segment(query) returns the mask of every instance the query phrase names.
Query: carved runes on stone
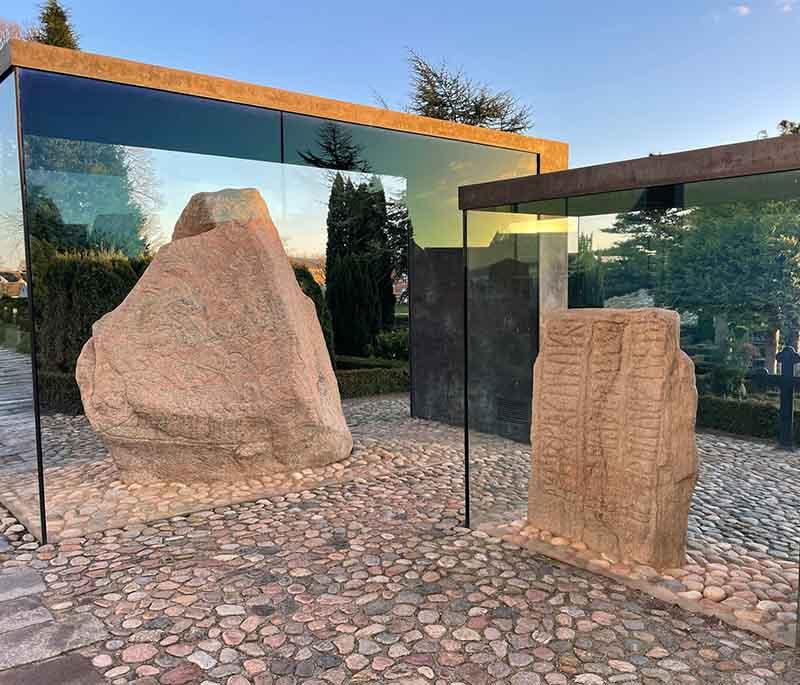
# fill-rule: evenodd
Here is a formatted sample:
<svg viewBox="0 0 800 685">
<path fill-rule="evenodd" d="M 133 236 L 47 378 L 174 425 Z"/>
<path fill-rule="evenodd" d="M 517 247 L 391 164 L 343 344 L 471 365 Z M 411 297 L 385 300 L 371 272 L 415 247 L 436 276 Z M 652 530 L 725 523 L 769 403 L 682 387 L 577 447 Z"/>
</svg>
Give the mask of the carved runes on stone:
<svg viewBox="0 0 800 685">
<path fill-rule="evenodd" d="M 697 401 L 693 363 L 679 347 L 679 315 L 663 309 L 618 310 L 588 309 L 553 313 L 543 321 L 540 352 L 534 366 L 532 441 L 533 473 L 529 488 L 529 524 L 584 543 L 592 550 L 605 553 L 617 561 L 634 561 L 660 569 L 679 566 L 684 562 L 689 507 L 696 480 L 697 462 L 694 429 Z"/>
</svg>

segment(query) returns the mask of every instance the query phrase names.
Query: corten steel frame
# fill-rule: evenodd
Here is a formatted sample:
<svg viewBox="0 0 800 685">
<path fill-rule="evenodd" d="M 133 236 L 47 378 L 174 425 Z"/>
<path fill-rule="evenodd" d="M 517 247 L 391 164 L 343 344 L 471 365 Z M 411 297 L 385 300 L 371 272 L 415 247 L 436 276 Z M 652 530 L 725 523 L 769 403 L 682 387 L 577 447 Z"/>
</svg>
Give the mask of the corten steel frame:
<svg viewBox="0 0 800 685">
<path fill-rule="evenodd" d="M 25 68 L 146 88 L 311 116 L 337 121 L 503 148 L 523 152 L 538 153 L 542 158 L 542 171 L 552 171 L 567 168 L 568 147 L 566 143 L 478 127 L 299 93 L 201 74 L 18 40 L 11 40 L 0 52 L 0 78 L 12 67 Z"/>
<path fill-rule="evenodd" d="M 621 161 L 485 183 L 467 185 L 459 188 L 459 208 L 463 214 L 464 302 L 465 390 L 469 382 L 468 372 L 467 247 L 468 231 L 467 218 L 470 211 L 501 209 L 515 213 L 521 204 L 550 200 L 567 200 L 566 215 L 570 198 L 631 190 L 664 188 L 689 183 L 736 178 L 800 170 L 800 135 L 790 135 Z M 465 472 L 469 474 L 469 415 L 465 408 Z M 798 589 L 796 648 L 800 649 L 800 587 Z M 465 500 L 469 506 L 469 484 L 467 479 Z M 469 511 L 467 507 L 467 525 L 469 525 Z M 469 401 L 466 389 L 464 400 Z"/>
<path fill-rule="evenodd" d="M 541 174 L 463 186 L 459 190 L 459 210 L 478 210 L 545 200 L 552 200 L 619 191 L 667 186 L 720 179 L 724 179 L 800 169 L 800 135 L 778 137 L 641 158 L 547 173 L 544 168 Z"/>
<path fill-rule="evenodd" d="M 222 78 L 14 39 L 8 42 L 0 51 L 0 82 L 7 77 L 15 79 L 18 142 L 26 258 L 30 270 L 30 238 L 25 198 L 26 186 L 23 153 L 23 130 L 19 81 L 20 70 L 40 71 L 124 85 L 273 110 L 280 113 L 280 163 L 284 163 L 284 114 L 298 114 L 338 122 L 535 154 L 537 173 L 565 169 L 568 165 L 569 147 L 567 143 L 468 125 L 258 85 Z M 32 373 L 40 520 L 43 543 L 47 543 L 46 506 L 43 453 L 41 440 L 36 353 L 37 345 L 33 307 L 33 284 L 29 283 L 29 296 L 31 323 Z M 465 500 L 466 522 L 469 526 L 468 478 L 465 474 Z M 409 302 L 413 292 L 413 260 L 409 260 Z M 410 375 L 413 388 L 413 354 L 410 353 Z M 413 245 L 413 234 L 409 239 L 409 250 Z M 412 333 L 412 317 L 409 317 L 409 328 Z"/>
</svg>

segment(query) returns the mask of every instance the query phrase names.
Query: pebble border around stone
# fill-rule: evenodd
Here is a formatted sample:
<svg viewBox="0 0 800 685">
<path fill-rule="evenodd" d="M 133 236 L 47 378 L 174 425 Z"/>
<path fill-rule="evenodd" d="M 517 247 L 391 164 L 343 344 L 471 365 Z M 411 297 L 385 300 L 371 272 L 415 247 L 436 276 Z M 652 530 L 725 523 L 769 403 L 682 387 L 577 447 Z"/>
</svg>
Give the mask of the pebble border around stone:
<svg viewBox="0 0 800 685">
<path fill-rule="evenodd" d="M 650 567 L 617 560 L 589 549 L 585 544 L 530 526 L 522 519 L 508 524 L 483 527 L 488 533 L 532 552 L 615 579 L 664 601 L 678 605 L 690 611 L 716 617 L 736 627 L 751 631 L 792 647 L 796 642 L 798 582 L 800 569 L 797 563 L 773 559 L 763 553 L 753 552 L 748 555 L 690 543 L 686 563 L 682 567 L 659 572 Z"/>
</svg>

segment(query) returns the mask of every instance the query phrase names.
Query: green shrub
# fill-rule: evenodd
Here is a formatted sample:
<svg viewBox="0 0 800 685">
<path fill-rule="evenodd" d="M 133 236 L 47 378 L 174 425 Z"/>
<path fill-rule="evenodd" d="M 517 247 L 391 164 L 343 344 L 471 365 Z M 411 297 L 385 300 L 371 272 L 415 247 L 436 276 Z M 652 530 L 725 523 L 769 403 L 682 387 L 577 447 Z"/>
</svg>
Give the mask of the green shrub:
<svg viewBox="0 0 800 685">
<path fill-rule="evenodd" d="M 31 341 L 31 337 L 30 333 L 26 332 L 21 332 L 19 336 L 19 340 L 16 346 L 16 351 L 21 354 L 31 355 L 32 350 Z"/>
<path fill-rule="evenodd" d="M 701 395 L 698 402 L 697 426 L 745 436 L 776 440 L 778 436 L 779 426 L 779 416 L 778 407 L 772 402 L 753 400 L 738 400 L 710 395 Z M 795 441 L 800 443 L 800 412 L 795 411 L 794 423 Z"/>
<path fill-rule="evenodd" d="M 399 392 L 407 392 L 410 388 L 410 379 L 408 370 L 404 368 L 371 368 L 369 369 L 338 370 L 336 374 L 342 398 L 352 398 Z"/>
<path fill-rule="evenodd" d="M 294 274 L 301 289 L 314 303 L 319 321 L 322 329 L 328 351 L 331 357 L 332 361 L 335 361 L 334 352 L 334 337 L 332 319 L 323 291 L 316 281 L 308 268 L 304 266 L 294 266 Z"/>
<path fill-rule="evenodd" d="M 68 414 L 83 414 L 83 408 L 77 383 L 73 374 L 66 373 L 38 370 L 38 391 L 40 405 L 45 412 L 58 412 Z"/>
<path fill-rule="evenodd" d="M 326 275 L 326 297 L 333 321 L 335 350 L 340 354 L 360 356 L 366 356 L 369 348 L 381 326 L 381 303 L 377 292 L 369 262 L 365 259 L 357 256 L 345 255 L 333 261 Z"/>
<path fill-rule="evenodd" d="M 384 331 L 378 334 L 370 348 L 371 356 L 388 359 L 405 360 L 409 360 L 409 332 L 407 328 L 403 328 L 394 330 Z"/>
<path fill-rule="evenodd" d="M 60 253 L 48 250 L 38 241 L 34 256 L 35 282 L 35 306 L 37 330 L 37 351 L 40 370 L 73 374 L 78 356 L 86 341 L 91 337 L 93 324 L 104 315 L 117 307 L 124 299 L 138 280 L 147 259 L 132 260 L 119 253 L 97 251 Z"/>
<path fill-rule="evenodd" d="M 344 355 L 336 355 L 336 369 L 348 370 L 370 368 L 408 368 L 408 363 L 403 360 L 369 357 L 360 357 Z"/>
</svg>

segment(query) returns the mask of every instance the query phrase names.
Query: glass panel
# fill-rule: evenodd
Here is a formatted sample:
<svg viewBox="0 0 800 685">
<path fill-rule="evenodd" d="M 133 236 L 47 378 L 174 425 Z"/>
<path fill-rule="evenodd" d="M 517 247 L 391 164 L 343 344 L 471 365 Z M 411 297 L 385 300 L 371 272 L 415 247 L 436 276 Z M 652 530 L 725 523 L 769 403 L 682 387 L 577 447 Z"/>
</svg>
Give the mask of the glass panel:
<svg viewBox="0 0 800 685">
<path fill-rule="evenodd" d="M 155 148 L 280 162 L 280 112 L 261 108 L 88 79 L 28 70 L 20 70 L 21 112 L 25 133 L 29 135 L 149 148 Z"/>
<path fill-rule="evenodd" d="M 545 215 L 474 211 L 468 213 L 467 234 L 467 275 L 469 414 L 470 511 L 472 527 L 482 528 L 526 517 L 527 487 L 530 476 L 529 436 L 530 432 L 532 388 L 532 365 L 538 351 L 539 319 L 540 309 L 549 307 L 552 299 L 563 299 L 565 290 L 556 283 L 555 291 L 547 278 L 550 273 L 563 274 L 554 263 L 564 251 L 566 236 L 563 220 Z"/>
<path fill-rule="evenodd" d="M 0 508 L 5 507 L 32 532 L 41 538 L 35 419 L 34 412 L 31 347 L 31 327 L 28 292 L 29 277 L 26 262 L 18 148 L 15 76 L 11 73 L 0 85 Z M 4 543 L 0 535 L 0 549 Z"/>
<path fill-rule="evenodd" d="M 51 496 L 46 513 L 52 536 L 71 536 L 75 531 L 98 530 L 231 502 L 231 492 L 202 485 L 175 491 L 172 483 L 157 481 L 143 487 L 122 482 L 106 448 L 82 415 L 83 407 L 74 378 L 76 361 L 95 321 L 122 302 L 159 249 L 171 241 L 173 227 L 192 194 L 226 188 L 255 187 L 266 202 L 290 259 L 325 285 L 326 225 L 334 183 L 359 196 L 350 200 L 350 208 L 380 187 L 384 197 L 396 200 L 405 194 L 404 178 L 366 175 L 204 155 L 70 141 L 25 135 L 25 158 L 34 245 L 34 274 L 43 294 L 37 298 L 41 344 L 40 367 L 43 445 L 46 485 Z M 255 499 L 269 492 L 269 486 L 257 481 L 238 484 L 235 499 Z M 225 275 L 219 287 L 237 291 L 235 272 Z"/>
<path fill-rule="evenodd" d="M 414 416 L 459 424 L 463 421 L 463 269 L 461 214 L 457 206 L 457 190 L 460 185 L 538 173 L 538 156 L 534 154 L 365 126 L 336 123 L 312 117 L 288 114 L 283 117 L 285 162 L 318 166 L 336 165 L 406 178 L 408 215 L 413 235 L 410 258 L 411 302 L 412 412 Z"/>
<path fill-rule="evenodd" d="M 686 567 L 658 580 L 678 592 L 700 591 L 713 602 L 734 596 L 738 613 L 747 612 L 774 638 L 791 645 L 795 640 L 800 539 L 800 478 L 794 453 L 778 448 L 780 365 L 777 354 L 786 344 L 797 350 L 800 333 L 800 171 L 796 171 L 563 199 L 562 216 L 550 218 L 568 231 L 563 244 L 568 305 L 572 308 L 667 308 L 680 314 L 680 346 L 693 361 L 699 399 L 696 427 L 699 471 L 689 513 Z M 486 478 L 486 461 L 507 462 L 512 453 L 496 438 L 491 450 L 484 449 L 479 437 L 470 439 L 480 445 L 476 455 L 470 449 L 474 509 L 501 501 L 496 489 L 503 478 Z M 590 460 L 569 475 L 595 492 L 617 491 L 639 481 L 645 471 L 638 464 L 625 483 L 599 482 Z M 603 435 L 579 435 L 576 440 L 599 445 L 615 431 L 608 415 L 595 413 L 592 425 Z M 480 318 L 470 307 L 470 341 L 485 336 Z M 634 559 L 612 559 L 623 576 L 638 573 Z M 509 506 L 506 522 L 523 528 L 525 518 Z M 564 531 L 534 531 L 542 539 L 534 546 L 547 550 L 546 535 L 564 536 Z M 517 208 L 541 220 L 542 203 Z M 468 213 L 471 240 L 479 213 Z M 608 564 L 590 550 L 577 556 Z M 530 381 L 530 370 L 520 371 L 519 383 Z M 800 365 L 792 365 L 795 376 L 800 375 Z M 470 292 L 470 304 L 480 299 Z M 507 334 L 512 349 L 515 335 Z"/>
<path fill-rule="evenodd" d="M 334 345 L 350 356 L 378 353 L 406 373 L 409 263 L 419 286 L 414 308 L 422 353 L 415 371 L 423 380 L 424 405 L 432 418 L 460 422 L 463 411 L 463 288 L 463 269 L 457 187 L 466 182 L 536 172 L 536 155 L 284 114 L 285 164 L 281 163 L 279 114 L 271 111 L 69 77 L 27 72 L 22 78 L 24 147 L 34 274 L 41 287 L 37 290 L 42 438 L 49 500 L 48 523 L 54 539 L 230 502 L 232 494 L 215 488 L 156 483 L 135 491 L 122 480 L 104 444 L 89 426 L 74 375 L 77 361 L 95 323 L 124 300 L 161 248 L 170 242 L 176 219 L 193 193 L 232 187 L 256 187 L 267 202 L 285 248 L 296 267 L 307 267 L 320 304 L 352 306 L 353 298 L 339 297 L 329 259 L 334 246 L 344 255 L 359 254 L 365 287 L 379 292 L 377 312 L 364 326 L 348 326 L 339 316 L 332 323 Z M 345 411 L 356 420 L 405 421 L 409 404 L 396 398 L 379 403 L 346 404 Z M 238 499 L 254 499 L 274 487 L 299 488 L 299 483 L 267 486 L 255 483 L 236 491 Z M 407 439 L 419 438 L 415 425 L 394 426 L 393 437 L 407 430 Z M 414 258 L 408 260 L 408 235 L 412 227 L 417 237 Z M 335 224 L 346 243 L 335 245 L 330 230 Z M 342 370 L 364 361 L 338 357 Z M 236 276 L 219 286 L 236 293 Z M 451 439 L 460 444 L 461 434 L 454 427 Z M 431 442 L 442 439 L 432 429 Z M 51 107 L 56 97 L 64 107 Z"/>
</svg>

